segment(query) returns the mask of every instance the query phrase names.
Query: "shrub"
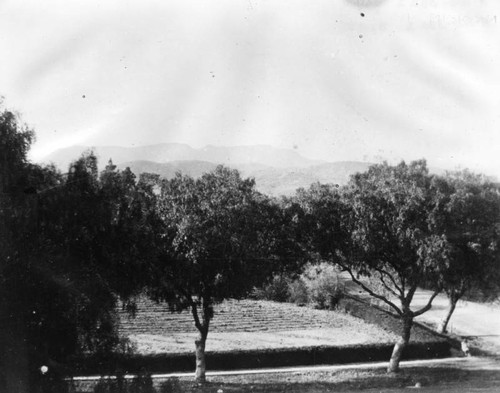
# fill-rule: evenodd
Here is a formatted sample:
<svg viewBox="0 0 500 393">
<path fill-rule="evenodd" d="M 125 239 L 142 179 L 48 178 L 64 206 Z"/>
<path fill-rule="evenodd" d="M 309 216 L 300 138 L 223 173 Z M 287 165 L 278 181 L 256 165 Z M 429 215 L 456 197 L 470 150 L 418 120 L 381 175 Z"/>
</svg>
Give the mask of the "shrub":
<svg viewBox="0 0 500 393">
<path fill-rule="evenodd" d="M 308 291 L 306 286 L 303 280 L 299 276 L 299 278 L 289 283 L 288 288 L 289 296 L 287 301 L 294 303 L 298 305 L 306 305 L 309 301 Z"/>
<path fill-rule="evenodd" d="M 289 278 L 284 275 L 275 275 L 270 283 L 261 288 L 255 288 L 251 294 L 251 298 L 259 300 L 267 300 L 279 302 L 287 302 L 289 298 L 289 285 L 291 281 Z"/>
<path fill-rule="evenodd" d="M 335 309 L 343 295 L 338 279 L 338 273 L 334 267 L 327 263 L 323 262 L 319 264 L 310 264 L 306 265 L 302 274 L 300 277 L 306 287 L 309 300 L 316 308 L 325 309 Z"/>
<path fill-rule="evenodd" d="M 277 275 L 266 285 L 260 288 L 254 288 L 250 297 L 257 300 L 267 300 L 279 302 L 290 302 L 299 305 L 304 305 L 311 302 L 316 308 L 323 309 L 335 309 L 343 295 L 339 285 L 337 270 L 331 265 L 325 262 L 318 264 L 307 264 L 299 278 L 293 279 L 285 275 Z"/>
</svg>

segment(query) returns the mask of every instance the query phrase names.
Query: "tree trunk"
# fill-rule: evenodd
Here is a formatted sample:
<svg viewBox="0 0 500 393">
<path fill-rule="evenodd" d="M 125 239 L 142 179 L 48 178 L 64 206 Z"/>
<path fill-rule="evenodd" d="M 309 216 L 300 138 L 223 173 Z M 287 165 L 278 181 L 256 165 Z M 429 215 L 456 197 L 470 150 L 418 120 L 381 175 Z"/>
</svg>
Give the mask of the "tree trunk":
<svg viewBox="0 0 500 393">
<path fill-rule="evenodd" d="M 200 333 L 200 334 L 197 340 L 195 340 L 196 354 L 196 367 L 195 378 L 197 382 L 202 383 L 206 382 L 206 369 L 205 350 L 205 346 L 206 342 L 207 334 Z"/>
<path fill-rule="evenodd" d="M 196 369 L 195 374 L 195 380 L 199 383 L 204 383 L 206 380 L 206 370 L 205 347 L 209 329 L 210 321 L 213 316 L 213 310 L 211 306 L 210 297 L 204 296 L 202 299 L 202 306 L 201 319 L 198 310 L 198 306 L 190 297 L 191 309 L 194 318 L 196 329 L 197 327 L 199 333 L 198 337 L 195 341 Z"/>
<path fill-rule="evenodd" d="M 440 324 L 438 328 L 438 332 L 442 333 L 446 333 L 448 324 L 455 309 L 459 299 L 462 297 L 465 292 L 465 286 L 463 285 L 457 290 L 453 290 L 447 293 L 449 302 L 449 308 L 445 316 Z"/>
<path fill-rule="evenodd" d="M 441 322 L 438 328 L 438 332 L 441 333 L 446 333 L 448 324 L 455 309 L 458 301 L 458 297 L 453 296 L 449 296 L 449 307 L 445 316 Z"/>
<path fill-rule="evenodd" d="M 402 316 L 403 322 L 401 337 L 395 345 L 393 350 L 387 371 L 390 373 L 394 373 L 399 371 L 399 366 L 404 350 L 408 343 L 410 338 L 413 321 L 413 317 L 406 315 Z"/>
</svg>

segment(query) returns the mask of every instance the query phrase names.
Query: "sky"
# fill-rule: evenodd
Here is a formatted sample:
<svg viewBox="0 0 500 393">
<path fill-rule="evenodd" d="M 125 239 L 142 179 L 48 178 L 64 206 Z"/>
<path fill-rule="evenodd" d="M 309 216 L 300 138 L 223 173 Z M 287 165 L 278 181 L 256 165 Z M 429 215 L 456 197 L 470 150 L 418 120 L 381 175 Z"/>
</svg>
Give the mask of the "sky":
<svg viewBox="0 0 500 393">
<path fill-rule="evenodd" d="M 430 166 L 446 169 L 468 168 L 500 177 L 500 3 L 496 0 L 231 0 L 113 1 L 0 0 L 0 91 L 6 107 L 18 111 L 38 135 L 30 155 L 35 162 L 58 148 L 74 145 L 99 146 L 105 145 L 134 146 L 170 142 L 185 143 L 197 148 L 207 145 L 247 145 L 262 144 L 294 149 L 305 157 L 330 161 L 355 160 L 375 162 L 382 160 L 393 162 L 426 158 Z"/>
</svg>

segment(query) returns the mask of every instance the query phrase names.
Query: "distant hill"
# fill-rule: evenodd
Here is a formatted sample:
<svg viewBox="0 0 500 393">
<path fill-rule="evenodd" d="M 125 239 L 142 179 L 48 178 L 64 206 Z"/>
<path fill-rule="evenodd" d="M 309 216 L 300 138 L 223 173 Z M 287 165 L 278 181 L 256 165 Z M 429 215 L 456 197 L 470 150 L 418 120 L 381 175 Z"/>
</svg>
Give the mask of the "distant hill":
<svg viewBox="0 0 500 393">
<path fill-rule="evenodd" d="M 217 164 L 204 161 L 176 161 L 165 163 L 160 163 L 149 161 L 132 161 L 118 164 L 117 167 L 122 170 L 128 166 L 137 177 L 142 173 L 154 173 L 158 174 L 163 178 L 172 179 L 177 172 L 194 177 L 199 177 L 204 173 L 211 171 L 216 168 Z"/>
<path fill-rule="evenodd" d="M 299 188 L 308 188 L 311 184 L 316 182 L 325 183 L 330 183 L 342 185 L 346 184 L 349 180 L 350 176 L 358 172 L 364 172 L 372 164 L 363 162 L 348 161 L 344 162 L 335 162 L 322 164 L 304 168 L 269 168 L 253 170 L 249 169 L 240 169 L 243 176 L 255 178 L 257 187 L 260 191 L 270 195 L 291 195 Z"/>
<path fill-rule="evenodd" d="M 357 172 L 363 172 L 369 167 L 369 163 L 351 161 L 341 162 L 327 162 L 305 158 L 292 149 L 280 149 L 265 145 L 249 146 L 223 147 L 210 146 L 200 149 L 196 149 L 184 144 L 162 144 L 127 148 L 112 146 L 97 147 L 91 148 L 99 158 L 99 166 L 102 170 L 110 158 L 121 169 L 128 167 L 137 175 L 145 172 L 156 173 L 165 178 L 172 178 L 178 171 L 196 178 L 214 169 L 217 165 L 222 164 L 239 170 L 243 177 L 255 177 L 257 189 L 264 193 L 271 195 L 292 195 L 296 189 L 302 187 L 306 188 L 314 182 L 331 183 L 342 185 L 346 183 L 351 175 Z M 65 172 L 72 161 L 80 157 L 83 152 L 90 150 L 90 147 L 80 146 L 75 146 L 59 150 L 47 157 L 44 161 L 53 163 Z"/>
<path fill-rule="evenodd" d="M 223 146 L 209 146 L 199 149 L 195 149 L 185 144 L 165 143 L 156 145 L 132 147 L 121 147 L 113 146 L 93 147 L 92 149 L 99 158 L 99 164 L 102 169 L 110 158 L 117 164 L 135 161 L 147 161 L 161 163 L 176 161 L 201 161 L 232 166 L 248 164 L 255 164 L 279 168 L 294 167 L 305 167 L 324 163 L 324 161 L 314 160 L 303 157 L 295 151 L 290 149 L 282 149 L 264 145 L 227 147 Z M 90 150 L 90 146 L 75 146 L 58 150 L 49 155 L 44 161 L 53 163 L 64 171 L 68 168 L 70 163 L 77 158 L 84 152 Z"/>
<path fill-rule="evenodd" d="M 242 176 L 255 178 L 257 189 L 265 194 L 277 196 L 282 195 L 292 195 L 296 189 L 302 187 L 306 188 L 313 183 L 317 182 L 326 183 L 332 183 L 341 185 L 346 184 L 352 174 L 365 171 L 371 164 L 359 162 L 334 162 L 303 168 L 276 168 L 259 165 L 235 165 L 231 167 L 239 170 Z M 132 161 L 116 165 L 121 169 L 128 167 L 137 175 L 145 172 L 156 173 L 165 178 L 170 179 L 178 172 L 195 177 L 199 177 L 204 173 L 213 170 L 217 164 L 204 161 L 177 161 L 166 163 L 157 163 L 149 161 Z"/>
</svg>

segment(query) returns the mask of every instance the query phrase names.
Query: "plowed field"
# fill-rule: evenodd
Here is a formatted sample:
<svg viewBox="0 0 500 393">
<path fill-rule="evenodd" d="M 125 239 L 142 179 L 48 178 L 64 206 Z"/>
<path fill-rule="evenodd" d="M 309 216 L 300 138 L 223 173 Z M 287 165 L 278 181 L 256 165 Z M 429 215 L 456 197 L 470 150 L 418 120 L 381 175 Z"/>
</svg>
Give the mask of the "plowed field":
<svg viewBox="0 0 500 393">
<path fill-rule="evenodd" d="M 394 332 L 389 328 L 367 323 L 360 319 L 342 312 L 312 309 L 307 307 L 298 307 L 292 304 L 247 300 L 228 300 L 216 307 L 207 342 L 207 352 L 212 352 L 257 349 L 309 347 L 314 346 L 343 346 L 376 343 L 393 343 L 396 339 Z M 137 352 L 142 354 L 161 353 L 178 353 L 193 352 L 196 332 L 192 316 L 189 312 L 171 313 L 165 304 L 158 304 L 142 298 L 138 303 L 138 312 L 135 318 L 129 317 L 125 312 L 121 312 L 120 335 L 129 338 L 135 344 Z M 419 331 L 412 338 L 420 341 L 435 340 L 432 335 Z"/>
</svg>

